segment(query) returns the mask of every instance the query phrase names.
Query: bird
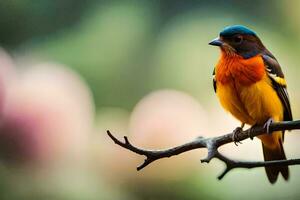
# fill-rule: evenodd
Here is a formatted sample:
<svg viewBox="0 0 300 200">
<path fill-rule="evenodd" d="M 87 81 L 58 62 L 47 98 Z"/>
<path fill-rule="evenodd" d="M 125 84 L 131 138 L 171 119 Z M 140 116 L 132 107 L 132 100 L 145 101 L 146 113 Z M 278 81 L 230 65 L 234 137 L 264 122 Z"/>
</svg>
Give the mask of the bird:
<svg viewBox="0 0 300 200">
<path fill-rule="evenodd" d="M 267 133 L 257 137 L 262 141 L 263 156 L 265 161 L 280 160 L 286 160 L 286 157 L 283 146 L 284 138 L 284 131 L 270 132 L 269 127 L 272 122 L 287 121 L 292 121 L 293 119 L 286 82 L 283 72 L 279 63 L 275 57 L 264 45 L 256 33 L 247 27 L 242 25 L 232 25 L 224 28 L 216 39 L 212 40 L 209 44 L 220 48 L 221 52 L 220 56 L 213 70 L 213 84 L 214 90 L 223 108 L 230 113 L 241 122 L 241 126 L 235 129 L 234 133 L 242 130 L 245 124 L 252 126 L 264 125 Z M 280 172 L 285 180 L 289 180 L 289 171 L 288 166 L 267 166 L 265 169 L 269 182 L 273 184 L 277 181 L 278 176 Z"/>
</svg>

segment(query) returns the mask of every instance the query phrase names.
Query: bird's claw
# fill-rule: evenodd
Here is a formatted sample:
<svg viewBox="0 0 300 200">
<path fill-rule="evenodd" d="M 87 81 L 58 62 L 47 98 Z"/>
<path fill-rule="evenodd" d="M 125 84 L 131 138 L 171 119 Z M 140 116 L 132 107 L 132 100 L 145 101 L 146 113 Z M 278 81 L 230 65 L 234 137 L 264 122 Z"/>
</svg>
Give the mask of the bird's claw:
<svg viewBox="0 0 300 200">
<path fill-rule="evenodd" d="M 252 135 L 252 129 L 251 128 L 247 131 L 248 136 L 252 141 L 254 137 Z"/>
<path fill-rule="evenodd" d="M 253 134 L 252 136 L 253 130 L 257 125 L 256 124 L 254 125 L 247 131 L 248 136 L 252 141 L 254 139 Z"/>
<path fill-rule="evenodd" d="M 238 143 L 242 144 L 242 143 L 239 139 L 239 134 L 243 131 L 242 127 L 236 127 L 238 128 L 234 129 L 232 139 L 235 145 L 238 146 Z"/>
<path fill-rule="evenodd" d="M 270 135 L 271 134 L 273 133 L 271 132 L 270 131 L 270 125 L 274 122 L 273 118 L 269 118 L 264 125 L 264 127 L 262 128 L 266 129 L 266 133 Z"/>
</svg>

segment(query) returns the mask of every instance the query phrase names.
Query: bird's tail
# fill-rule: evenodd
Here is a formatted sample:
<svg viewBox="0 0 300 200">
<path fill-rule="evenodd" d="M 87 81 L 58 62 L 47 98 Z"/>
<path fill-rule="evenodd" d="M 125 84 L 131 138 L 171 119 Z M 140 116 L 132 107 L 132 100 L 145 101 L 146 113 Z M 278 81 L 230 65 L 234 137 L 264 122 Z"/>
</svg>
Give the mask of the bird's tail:
<svg viewBox="0 0 300 200">
<path fill-rule="evenodd" d="M 275 145 L 277 146 L 272 148 L 268 147 L 262 140 L 263 153 L 265 162 L 266 161 L 279 160 L 286 160 L 285 152 L 284 151 L 281 138 L 280 137 L 278 145 Z M 281 173 L 284 179 L 287 180 L 288 180 L 289 176 L 289 171 L 288 166 L 268 166 L 270 167 L 265 167 L 265 169 L 268 179 L 272 184 L 275 183 L 278 177 L 279 173 Z"/>
</svg>

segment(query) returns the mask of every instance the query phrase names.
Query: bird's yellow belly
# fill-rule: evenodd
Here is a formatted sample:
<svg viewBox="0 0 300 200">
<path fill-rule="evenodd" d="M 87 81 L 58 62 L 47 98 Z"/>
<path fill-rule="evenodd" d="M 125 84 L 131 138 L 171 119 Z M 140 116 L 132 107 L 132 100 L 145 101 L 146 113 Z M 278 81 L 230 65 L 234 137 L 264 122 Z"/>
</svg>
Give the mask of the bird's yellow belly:
<svg viewBox="0 0 300 200">
<path fill-rule="evenodd" d="M 238 82 L 232 81 L 226 84 L 222 84 L 217 82 L 217 95 L 223 107 L 228 111 L 235 117 L 242 122 L 250 125 L 259 124 L 263 124 L 271 117 L 276 121 L 281 121 L 283 118 L 283 108 L 280 100 L 276 92 L 271 85 L 271 80 L 265 75 L 262 80 L 259 81 L 250 85 L 242 85 Z"/>
</svg>

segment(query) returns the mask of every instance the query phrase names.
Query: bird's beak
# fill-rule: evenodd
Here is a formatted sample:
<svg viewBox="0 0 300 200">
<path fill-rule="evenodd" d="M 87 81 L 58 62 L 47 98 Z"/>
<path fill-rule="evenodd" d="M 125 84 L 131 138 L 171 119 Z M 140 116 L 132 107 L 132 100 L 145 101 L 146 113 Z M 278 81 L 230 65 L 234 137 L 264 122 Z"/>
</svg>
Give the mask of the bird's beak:
<svg viewBox="0 0 300 200">
<path fill-rule="evenodd" d="M 218 46 L 222 46 L 223 45 L 223 41 L 219 38 L 217 38 L 213 40 L 209 43 L 209 45 Z"/>
</svg>

